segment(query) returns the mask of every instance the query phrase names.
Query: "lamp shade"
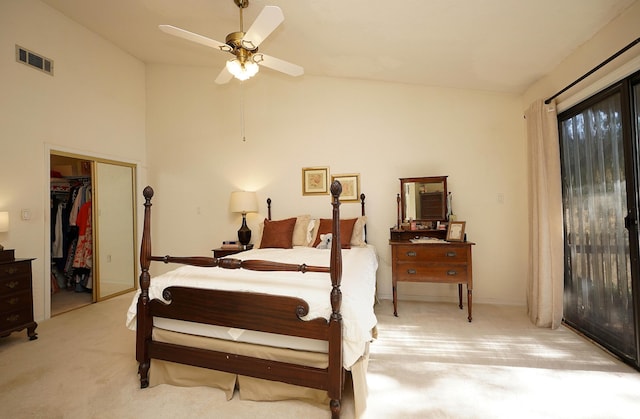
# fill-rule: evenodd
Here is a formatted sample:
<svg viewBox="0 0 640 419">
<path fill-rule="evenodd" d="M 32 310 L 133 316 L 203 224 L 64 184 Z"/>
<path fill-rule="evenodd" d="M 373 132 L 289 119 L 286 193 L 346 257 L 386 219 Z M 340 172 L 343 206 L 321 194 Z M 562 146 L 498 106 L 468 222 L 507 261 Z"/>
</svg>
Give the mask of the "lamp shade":
<svg viewBox="0 0 640 419">
<path fill-rule="evenodd" d="M 237 191 L 232 192 L 230 202 L 230 211 L 236 213 L 242 213 L 244 214 L 258 211 L 257 197 L 255 192 Z"/>
<path fill-rule="evenodd" d="M 9 230 L 9 213 L 5 211 L 0 211 L 0 232 L 8 232 Z"/>
</svg>

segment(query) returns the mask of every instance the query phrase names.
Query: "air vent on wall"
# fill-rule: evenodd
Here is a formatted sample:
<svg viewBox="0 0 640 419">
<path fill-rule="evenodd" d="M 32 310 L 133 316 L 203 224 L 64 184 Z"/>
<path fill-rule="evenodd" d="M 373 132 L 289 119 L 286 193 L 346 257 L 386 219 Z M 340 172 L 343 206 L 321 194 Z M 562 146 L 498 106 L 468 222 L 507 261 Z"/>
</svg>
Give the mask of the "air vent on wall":
<svg viewBox="0 0 640 419">
<path fill-rule="evenodd" d="M 16 61 L 20 62 L 31 67 L 39 70 L 50 75 L 53 75 L 53 61 L 41 55 L 20 46 L 16 44 Z"/>
</svg>

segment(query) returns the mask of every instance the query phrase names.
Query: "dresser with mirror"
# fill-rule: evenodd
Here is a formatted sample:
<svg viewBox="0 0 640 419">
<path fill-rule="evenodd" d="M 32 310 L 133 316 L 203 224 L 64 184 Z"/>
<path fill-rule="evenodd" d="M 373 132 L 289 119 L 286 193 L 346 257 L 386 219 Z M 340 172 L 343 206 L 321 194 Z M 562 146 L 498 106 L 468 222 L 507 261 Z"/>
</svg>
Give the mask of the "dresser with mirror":
<svg viewBox="0 0 640 419">
<path fill-rule="evenodd" d="M 458 284 L 459 309 L 463 309 L 462 286 L 466 284 L 467 294 L 468 322 L 472 322 L 472 259 L 471 250 L 474 243 L 468 242 L 465 234 L 455 241 L 447 234 L 451 215 L 450 194 L 447 187 L 447 176 L 434 176 L 428 177 L 400 178 L 400 192 L 397 196 L 397 216 L 396 225 L 390 229 L 390 243 L 392 254 L 392 283 L 394 315 L 398 317 L 397 287 L 399 282 Z"/>
</svg>

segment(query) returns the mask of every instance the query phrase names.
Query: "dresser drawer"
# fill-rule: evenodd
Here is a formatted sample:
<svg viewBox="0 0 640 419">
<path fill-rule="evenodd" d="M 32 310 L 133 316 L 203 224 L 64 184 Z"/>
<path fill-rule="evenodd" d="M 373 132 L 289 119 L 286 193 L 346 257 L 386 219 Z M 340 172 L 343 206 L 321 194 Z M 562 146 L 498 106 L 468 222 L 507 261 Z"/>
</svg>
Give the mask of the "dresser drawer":
<svg viewBox="0 0 640 419">
<path fill-rule="evenodd" d="M 4 295 L 0 295 L 0 313 L 11 311 L 15 311 L 20 309 L 27 308 L 31 309 L 32 303 L 32 297 L 31 290 L 23 291 Z"/>
<path fill-rule="evenodd" d="M 23 261 L 25 262 L 4 263 L 0 265 L 0 280 L 10 278 L 21 276 L 31 277 L 31 265 L 30 261 Z"/>
<path fill-rule="evenodd" d="M 467 263 L 467 251 L 466 247 L 450 245 L 429 245 L 400 245 L 396 246 L 396 254 L 397 260 L 401 262 L 424 261 L 443 263 Z"/>
<path fill-rule="evenodd" d="M 31 290 L 31 276 L 23 276 L 13 275 L 5 278 L 0 278 L 0 295 L 4 295 L 15 292 L 23 290 Z"/>
<path fill-rule="evenodd" d="M 16 327 L 22 326 L 26 324 L 31 323 L 33 320 L 32 307 L 27 307 L 22 309 L 9 312 L 5 312 L 0 314 L 0 331 L 10 329 Z"/>
<path fill-rule="evenodd" d="M 466 282 L 468 278 L 467 266 L 463 264 L 459 265 L 448 265 L 425 263 L 397 263 L 395 266 L 398 281 L 417 282 L 432 282 L 457 283 Z"/>
</svg>

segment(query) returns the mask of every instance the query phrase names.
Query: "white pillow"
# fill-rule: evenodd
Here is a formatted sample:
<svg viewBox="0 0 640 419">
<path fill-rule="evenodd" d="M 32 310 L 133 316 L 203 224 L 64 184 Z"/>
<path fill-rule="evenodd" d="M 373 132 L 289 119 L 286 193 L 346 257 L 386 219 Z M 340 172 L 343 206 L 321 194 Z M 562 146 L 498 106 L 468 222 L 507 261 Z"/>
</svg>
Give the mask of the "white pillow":
<svg viewBox="0 0 640 419">
<path fill-rule="evenodd" d="M 317 221 L 316 219 L 310 219 L 309 222 L 306 235 L 307 242 L 306 246 L 311 246 L 314 241 L 315 237 L 315 235 L 313 235 Z"/>
<path fill-rule="evenodd" d="M 365 237 L 366 238 L 365 230 L 366 220 L 366 216 L 361 216 L 357 218 L 357 219 L 354 225 L 350 245 L 353 247 L 366 247 Z"/>
</svg>

